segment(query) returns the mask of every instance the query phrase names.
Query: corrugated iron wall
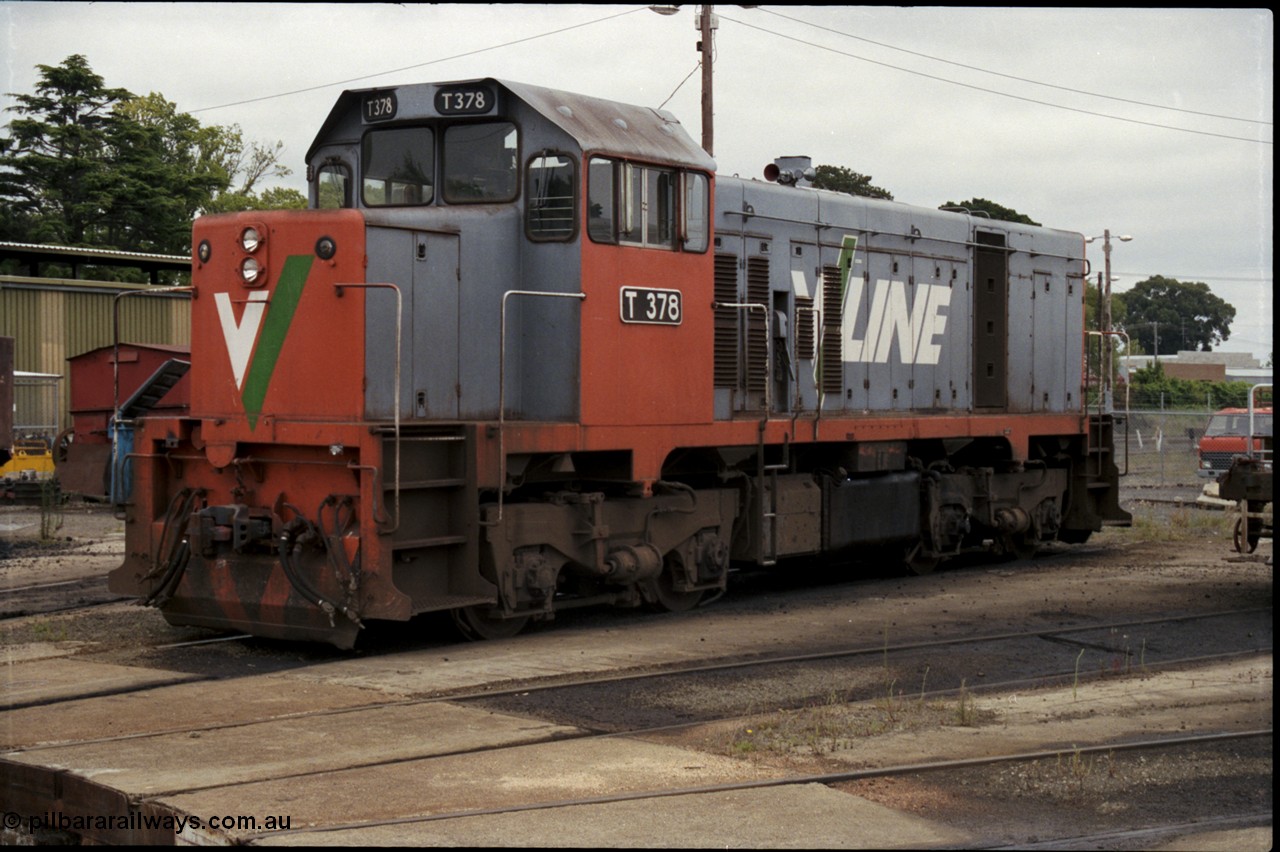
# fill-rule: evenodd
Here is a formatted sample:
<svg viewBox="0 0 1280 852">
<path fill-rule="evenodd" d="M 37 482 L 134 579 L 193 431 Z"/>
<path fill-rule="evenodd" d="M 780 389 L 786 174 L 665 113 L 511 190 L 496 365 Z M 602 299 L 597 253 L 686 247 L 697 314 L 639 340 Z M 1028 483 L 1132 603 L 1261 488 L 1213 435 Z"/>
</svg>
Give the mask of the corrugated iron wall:
<svg viewBox="0 0 1280 852">
<path fill-rule="evenodd" d="M 145 285 L 107 284 L 74 280 L 0 276 L 0 336 L 14 338 L 14 370 L 62 375 L 59 409 L 60 430 L 70 427 L 70 395 L 67 359 L 114 343 L 113 317 L 119 302 L 120 342 L 190 346 L 190 305 L 186 294 L 162 294 Z M 134 295 L 115 298 L 124 291 Z"/>
</svg>

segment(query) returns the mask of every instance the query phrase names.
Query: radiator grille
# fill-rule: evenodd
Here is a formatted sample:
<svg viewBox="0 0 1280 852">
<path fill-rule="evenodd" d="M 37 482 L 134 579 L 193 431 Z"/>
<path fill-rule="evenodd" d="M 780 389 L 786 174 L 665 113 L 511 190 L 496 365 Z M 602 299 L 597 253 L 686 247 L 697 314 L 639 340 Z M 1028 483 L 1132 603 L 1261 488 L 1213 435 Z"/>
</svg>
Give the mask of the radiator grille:
<svg viewBox="0 0 1280 852">
<path fill-rule="evenodd" d="M 746 386 L 749 391 L 764 392 L 768 374 L 768 341 L 767 337 L 768 321 L 766 314 L 759 310 L 744 310 L 747 333 L 747 367 Z M 747 303 L 761 305 L 768 311 L 770 306 L 769 277 L 769 258 L 755 257 L 747 259 Z"/>
<path fill-rule="evenodd" d="M 825 266 L 822 272 L 823 287 L 822 318 L 823 332 L 820 357 L 820 373 L 823 393 L 829 395 L 840 395 L 843 391 L 843 370 L 841 333 L 843 296 L 839 266 Z"/>
<path fill-rule="evenodd" d="M 714 311 L 714 386 L 722 388 L 737 388 L 739 383 L 739 370 L 737 309 L 722 306 L 739 301 L 737 281 L 737 257 L 732 255 L 717 254 L 714 259 L 714 299 L 718 306 Z"/>
</svg>

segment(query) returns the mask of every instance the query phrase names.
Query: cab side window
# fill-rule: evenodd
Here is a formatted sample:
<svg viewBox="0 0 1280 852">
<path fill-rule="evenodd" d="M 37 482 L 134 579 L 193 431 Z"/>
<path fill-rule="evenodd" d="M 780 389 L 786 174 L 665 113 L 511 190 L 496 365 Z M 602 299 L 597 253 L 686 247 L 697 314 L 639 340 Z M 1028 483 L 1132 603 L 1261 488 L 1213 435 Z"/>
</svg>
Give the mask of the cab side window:
<svg viewBox="0 0 1280 852">
<path fill-rule="evenodd" d="M 352 206 L 350 171 L 345 165 L 338 163 L 330 163 L 322 166 L 318 172 L 316 181 L 317 205 L 318 209 L 333 209 L 348 208 Z"/>
<path fill-rule="evenodd" d="M 573 158 L 564 154 L 543 152 L 531 160 L 526 171 L 526 228 L 529 238 L 536 241 L 560 241 L 572 239 L 576 232 L 576 172 Z"/>
<path fill-rule="evenodd" d="M 588 167 L 588 234 L 593 241 L 659 249 L 701 252 L 706 250 L 709 236 L 709 181 L 707 175 L 602 158 L 592 158 Z"/>
</svg>

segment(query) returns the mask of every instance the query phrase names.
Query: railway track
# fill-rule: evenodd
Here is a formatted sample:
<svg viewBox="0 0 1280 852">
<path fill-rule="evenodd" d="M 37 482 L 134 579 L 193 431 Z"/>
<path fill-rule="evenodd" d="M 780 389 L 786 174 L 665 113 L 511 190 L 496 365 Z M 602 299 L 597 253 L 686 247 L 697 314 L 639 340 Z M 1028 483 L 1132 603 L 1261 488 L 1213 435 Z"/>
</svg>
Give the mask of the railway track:
<svg viewBox="0 0 1280 852">
<path fill-rule="evenodd" d="M 537 719 L 551 723 L 508 742 L 487 740 L 454 750 L 432 746 L 386 759 L 354 759 L 256 775 L 252 785 L 308 784 L 353 773 L 375 773 L 414 763 L 485 761 L 519 765 L 530 751 L 593 747 L 606 752 L 617 741 L 669 742 L 698 729 L 748 731 L 762 721 L 750 712 L 753 688 L 765 682 L 775 695 L 768 716 L 815 709 L 828 713 L 837 702 L 802 686 L 806 680 L 829 681 L 833 664 L 841 668 L 849 682 L 871 678 L 862 689 L 843 688 L 837 704 L 883 713 L 887 702 L 919 707 L 955 705 L 959 696 L 1035 694 L 1037 690 L 1092 690 L 1094 685 L 1157 677 L 1161 672 L 1198 671 L 1233 659 L 1269 660 L 1269 610 L 1255 609 L 1062 628 L 1050 634 L 1028 631 L 825 650 L 808 654 L 760 655 L 755 658 L 663 666 L 605 676 L 569 676 L 363 706 L 290 714 L 287 724 L 336 730 L 364 725 L 378 713 L 417 713 L 431 706 L 472 707 L 482 715 Z M 1087 760 L 1090 755 L 1132 750 L 1185 747 L 1270 735 L 1268 731 L 1246 730 L 1204 736 L 1117 738 L 1053 749 L 1008 750 L 983 757 L 904 762 L 833 771 L 773 772 L 768 778 L 715 784 L 654 786 L 607 795 L 523 800 L 510 806 L 448 809 L 408 820 L 416 825 L 514 815 L 536 810 L 615 805 L 680 796 L 707 796 L 785 786 L 822 785 L 831 787 L 874 779 L 1058 759 Z M 60 756 L 75 748 L 159 754 L 185 738 L 230 738 L 281 722 L 280 718 L 249 716 L 230 724 L 154 726 L 145 732 L 29 745 L 4 757 L 38 761 L 41 752 Z M 244 779 L 155 787 L 131 805 L 162 813 L 175 800 L 232 794 L 246 787 Z M 918 671 L 927 654 L 938 685 L 895 693 L 892 686 L 905 670 Z M 982 667 L 967 670 L 975 686 L 943 686 L 946 657 L 962 658 Z M 366 831 L 407 822 L 400 818 L 331 824 L 305 831 Z M 1189 658 L 1170 655 L 1178 636 L 1194 638 L 1202 652 Z M 1027 671 L 1025 655 L 1012 652 L 1031 643 L 1044 643 L 1032 656 L 1042 660 L 1039 669 Z M 1122 641 L 1141 632 L 1159 639 L 1142 646 Z M 26 712 L 48 711 L 65 701 L 25 707 Z M 624 720 L 608 710 L 634 704 Z M 235 836 L 236 843 L 263 840 L 266 835 Z M 1117 653 L 1130 662 L 1124 667 L 1110 663 Z M 1049 665 L 1052 654 L 1073 665 Z"/>
<path fill-rule="evenodd" d="M 925 776 L 933 773 L 964 772 L 1018 764 L 1032 765 L 1046 761 L 1062 762 L 1064 749 L 1010 753 L 988 757 L 933 761 L 818 774 L 798 774 L 762 780 L 690 787 L 675 787 L 620 794 L 526 803 L 500 808 L 486 808 L 430 814 L 416 818 L 331 826 L 302 832 L 320 834 L 395 825 L 421 824 L 523 813 L 535 811 L 651 801 L 675 797 L 707 796 L 729 792 L 814 784 L 835 785 L 900 776 Z M 1076 747 L 1066 751 L 1068 761 L 1148 751 L 1175 751 L 1179 749 L 1201 749 L 1227 743 L 1272 741 L 1273 731 L 1269 729 L 1151 739 L 1147 740 Z M 1194 827 L 1205 828 L 1202 823 L 1182 822 L 1140 826 L 1085 836 L 1075 835 L 1027 845 L 1020 842 L 1015 848 L 1061 848 L 1064 841 L 1081 844 L 1103 840 L 1116 841 L 1126 839 L 1148 841 L 1154 837 L 1186 832 Z M 1220 814 L 1208 817 L 1214 828 L 1269 825 L 1273 817 L 1272 811 L 1255 811 L 1226 817 Z M 265 839 L 271 835 L 258 834 L 243 839 L 250 843 Z M 1075 848 L 1098 848 L 1092 845 Z"/>
<path fill-rule="evenodd" d="M 57 789 L 60 802 L 120 814 L 204 815 L 258 811 L 293 815 L 291 831 L 301 842 L 498 844 L 646 845 L 645 837 L 666 837 L 666 845 L 714 845 L 711 831 L 759 845 L 786 845 L 801 835 L 812 846 L 866 844 L 883 818 L 886 841 L 915 846 L 984 846 L 1176 828 L 1178 808 L 1232 793 L 1232 816 L 1269 813 L 1270 779 L 1252 771 L 1263 751 L 1269 770 L 1271 618 L 1270 573 L 1262 566 L 1180 553 L 1171 559 L 1102 542 L 1021 564 L 981 565 L 921 578 L 798 586 L 764 578 L 699 613 L 668 616 L 580 612 L 510 643 L 458 645 L 439 639 L 375 647 L 355 656 L 254 639 L 138 630 L 156 615 L 95 606 L 83 616 L 51 615 L 49 624 L 88 619 L 126 626 L 121 641 L 146 644 L 124 655 L 110 641 L 11 666 L 0 782 L 24 792 L 23 807 L 38 813 Z M 205 828 L 180 836 L 184 842 L 271 842 L 265 830 Z M 1035 823 L 1038 835 L 988 832 L 955 803 L 972 800 L 995 827 Z M 592 837 L 589 827 L 615 818 L 658 833 Z M 173 842 L 165 836 L 88 832 L 92 842 Z M 1128 808 L 1150 790 L 1169 791 L 1179 802 L 1152 802 L 1096 818 L 1099 806 Z M 723 825 L 722 816 L 740 812 L 772 814 L 770 825 Z M 1228 762 L 1243 772 L 1215 782 L 1204 769 Z M 1075 791 L 1050 781 L 1076 782 L 1078 766 L 1094 767 Z M 1194 741 L 1196 735 L 1252 734 L 1238 739 Z M 785 814 L 824 814 L 803 824 L 786 822 Z M 1162 766 L 1159 785 L 1143 781 L 1152 766 Z M 1246 807 L 1265 786 L 1267 806 Z M 373 791 L 355 801 L 340 790 Z M 121 667 L 134 681 L 107 678 Z M 562 835 L 569 813 L 578 833 Z M 41 685 L 68 677 L 65 689 Z"/>
<path fill-rule="evenodd" d="M 110 592 L 107 588 L 105 575 L 101 575 L 0 589 L 0 621 L 28 616 L 71 612 L 128 600 L 126 597 Z"/>
</svg>

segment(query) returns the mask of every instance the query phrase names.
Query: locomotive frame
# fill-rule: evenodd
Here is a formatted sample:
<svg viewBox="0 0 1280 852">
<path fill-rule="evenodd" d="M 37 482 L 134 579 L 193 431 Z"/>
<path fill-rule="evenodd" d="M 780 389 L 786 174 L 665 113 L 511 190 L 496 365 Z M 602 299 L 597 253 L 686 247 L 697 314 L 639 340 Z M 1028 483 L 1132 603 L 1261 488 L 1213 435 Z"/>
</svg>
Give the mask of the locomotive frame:
<svg viewBox="0 0 1280 852">
<path fill-rule="evenodd" d="M 136 444 L 125 563 L 110 574 L 110 586 L 159 607 L 168 621 L 350 646 L 365 621 L 446 609 L 472 638 L 505 637 L 568 606 L 605 603 L 684 610 L 723 590 L 733 564 L 785 566 L 804 559 L 867 554 L 923 571 L 972 548 L 1025 556 L 1046 540 L 1082 541 L 1104 525 L 1130 522 L 1118 502 L 1112 416 L 1085 409 L 1084 239 L 1078 234 L 785 185 L 804 171 L 786 160 L 769 171 L 779 182 L 725 177 L 668 113 L 506 81 L 487 79 L 344 92 L 307 153 L 312 210 L 202 216 L 193 228 L 191 413 L 145 420 Z"/>
</svg>

